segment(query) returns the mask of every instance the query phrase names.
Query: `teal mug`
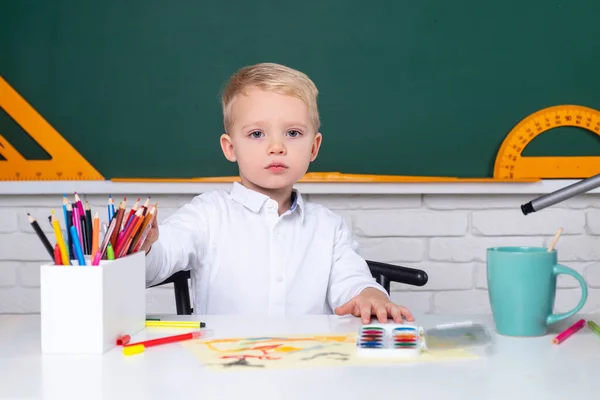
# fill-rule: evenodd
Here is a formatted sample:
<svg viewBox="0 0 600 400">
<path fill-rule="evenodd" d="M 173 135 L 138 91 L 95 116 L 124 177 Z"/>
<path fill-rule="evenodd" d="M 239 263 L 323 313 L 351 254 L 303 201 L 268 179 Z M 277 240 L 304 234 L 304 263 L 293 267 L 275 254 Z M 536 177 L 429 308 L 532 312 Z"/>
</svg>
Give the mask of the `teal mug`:
<svg viewBox="0 0 600 400">
<path fill-rule="evenodd" d="M 488 293 L 492 312 L 497 332 L 502 335 L 526 337 L 546 335 L 548 326 L 573 315 L 580 311 L 587 299 L 587 286 L 583 277 L 573 269 L 557 263 L 557 251 L 541 247 L 506 247 L 487 248 L 487 271 Z M 565 274 L 573 276 L 579 283 L 581 287 L 581 299 L 575 308 L 566 313 L 558 314 L 553 314 L 556 290 L 556 282 L 558 274 Z"/>
</svg>

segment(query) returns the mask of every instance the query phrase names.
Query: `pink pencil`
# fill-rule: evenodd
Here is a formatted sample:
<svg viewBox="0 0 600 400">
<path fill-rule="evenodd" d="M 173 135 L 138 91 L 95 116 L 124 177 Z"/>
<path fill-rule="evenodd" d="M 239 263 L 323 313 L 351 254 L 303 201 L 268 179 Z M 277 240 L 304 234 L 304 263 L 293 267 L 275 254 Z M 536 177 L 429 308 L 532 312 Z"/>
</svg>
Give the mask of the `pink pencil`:
<svg viewBox="0 0 600 400">
<path fill-rule="evenodd" d="M 579 330 L 585 325 L 585 319 L 581 319 L 564 331 L 562 332 L 553 339 L 553 344 L 558 344 L 562 342 Z"/>
<path fill-rule="evenodd" d="M 78 207 L 74 207 L 72 213 L 73 222 L 73 226 L 76 228 L 80 243 L 81 244 L 83 250 L 83 238 L 81 230 L 81 221 L 80 212 Z"/>
</svg>

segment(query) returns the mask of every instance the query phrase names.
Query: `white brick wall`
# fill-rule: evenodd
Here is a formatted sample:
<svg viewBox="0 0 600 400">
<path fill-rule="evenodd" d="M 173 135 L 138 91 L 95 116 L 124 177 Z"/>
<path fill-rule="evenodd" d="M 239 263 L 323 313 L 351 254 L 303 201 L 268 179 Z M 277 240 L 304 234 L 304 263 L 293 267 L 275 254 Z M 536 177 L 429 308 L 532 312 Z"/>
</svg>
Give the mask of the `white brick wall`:
<svg viewBox="0 0 600 400">
<path fill-rule="evenodd" d="M 583 312 L 600 312 L 600 195 L 587 195 L 572 199 L 542 211 L 523 217 L 519 206 L 535 197 L 531 195 L 308 195 L 309 200 L 327 206 L 346 220 L 361 247 L 360 252 L 365 258 L 423 269 L 429 274 L 429 282 L 424 288 L 392 283 L 392 298 L 417 313 L 448 313 L 452 314 L 490 312 L 487 290 L 485 258 L 487 247 L 506 245 L 548 245 L 558 228 L 563 227 L 563 233 L 557 245 L 559 261 L 583 274 L 589 286 L 589 297 Z M 39 263 L 47 261 L 48 255 L 28 223 L 26 212 L 33 214 L 44 230 L 53 237 L 47 218 L 51 207 L 62 216 L 60 196 L 0 196 L 0 313 L 39 313 Z M 579 299 L 580 291 L 575 279 L 561 275 L 558 281 L 556 311 L 564 311 L 574 306 Z M 172 287 L 152 288 L 147 291 L 148 311 L 154 313 L 175 313 Z M 159 201 L 159 221 L 165 218 L 194 196 L 190 195 L 152 195 L 152 202 Z M 105 222 L 106 196 L 84 196 Z M 132 205 L 138 195 L 128 195 L 128 204 Z"/>
</svg>

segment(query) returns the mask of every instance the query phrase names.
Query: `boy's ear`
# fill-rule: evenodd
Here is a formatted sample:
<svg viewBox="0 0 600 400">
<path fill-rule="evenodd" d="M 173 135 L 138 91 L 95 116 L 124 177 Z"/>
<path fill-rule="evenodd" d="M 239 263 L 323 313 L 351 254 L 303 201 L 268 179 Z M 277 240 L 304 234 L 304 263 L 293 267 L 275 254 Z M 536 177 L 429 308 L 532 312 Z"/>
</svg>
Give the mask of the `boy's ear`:
<svg viewBox="0 0 600 400">
<path fill-rule="evenodd" d="M 237 160 L 235 154 L 233 147 L 233 144 L 231 138 L 228 134 L 225 133 L 221 135 L 220 140 L 221 147 L 224 155 L 230 162 L 234 162 Z"/>
<path fill-rule="evenodd" d="M 317 132 L 314 137 L 313 139 L 313 143 L 311 151 L 311 158 L 310 160 L 311 162 L 315 160 L 318 154 L 321 145 L 322 139 L 322 134 L 319 132 Z"/>
</svg>

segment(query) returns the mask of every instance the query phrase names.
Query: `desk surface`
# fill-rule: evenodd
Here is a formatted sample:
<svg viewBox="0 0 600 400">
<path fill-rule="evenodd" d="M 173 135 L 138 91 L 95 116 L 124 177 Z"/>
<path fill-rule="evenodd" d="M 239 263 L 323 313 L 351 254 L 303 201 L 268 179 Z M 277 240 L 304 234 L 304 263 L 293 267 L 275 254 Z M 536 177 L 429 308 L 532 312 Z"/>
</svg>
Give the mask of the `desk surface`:
<svg viewBox="0 0 600 400">
<path fill-rule="evenodd" d="M 574 318 L 556 325 L 547 336 L 535 338 L 512 338 L 496 335 L 491 316 L 419 316 L 416 322 L 426 328 L 441 323 L 462 321 L 473 318 L 485 322 L 492 332 L 495 341 L 493 353 L 485 358 L 452 362 L 359 367 L 329 367 L 295 370 L 272 370 L 256 372 L 219 372 L 206 370 L 192 354 L 179 344 L 155 347 L 140 356 L 124 357 L 119 349 L 114 349 L 101 356 L 42 356 L 40 352 L 40 318 L 36 315 L 2 315 L 0 321 L 0 399 L 193 399 L 225 399 L 234 398 L 257 399 L 354 399 L 397 398 L 402 395 L 409 399 L 539 399 L 596 398 L 600 392 L 600 338 L 586 327 L 559 346 L 551 345 L 552 336 L 578 319 Z M 207 316 L 200 319 L 213 329 L 212 337 L 257 336 L 275 334 L 307 334 L 321 332 L 347 332 L 359 329 L 360 321 L 354 317 L 310 316 L 281 319 Z M 152 334 L 145 330 L 131 338 L 136 341 L 172 333 Z M 193 316 L 164 316 L 170 319 L 198 319 Z"/>
</svg>

